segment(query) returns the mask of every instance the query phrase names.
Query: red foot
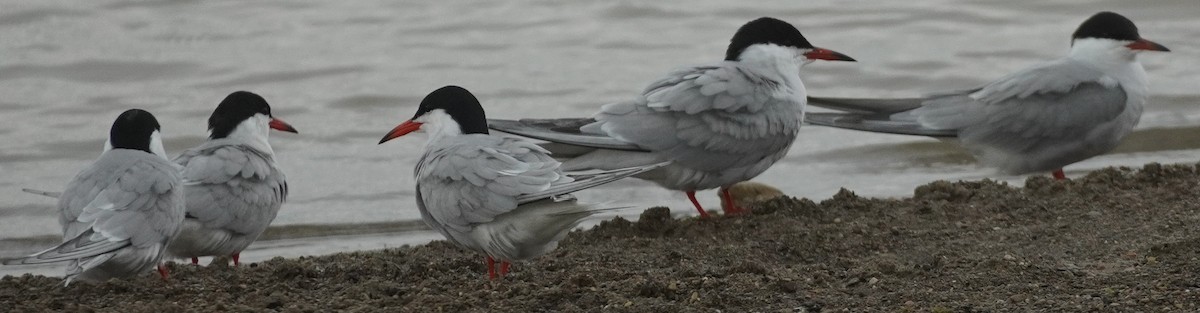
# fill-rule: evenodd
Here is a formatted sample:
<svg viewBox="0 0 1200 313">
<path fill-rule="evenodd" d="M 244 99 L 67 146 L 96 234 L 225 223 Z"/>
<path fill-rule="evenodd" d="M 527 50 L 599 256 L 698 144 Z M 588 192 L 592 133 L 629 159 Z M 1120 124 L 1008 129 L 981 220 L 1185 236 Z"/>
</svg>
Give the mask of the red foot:
<svg viewBox="0 0 1200 313">
<path fill-rule="evenodd" d="M 709 216 L 708 214 L 699 203 L 695 197 L 695 193 L 694 189 L 689 191 L 685 191 L 688 197 L 698 211 L 702 219 L 703 218 L 708 218 Z"/>
<path fill-rule="evenodd" d="M 198 265 L 198 257 L 191 257 L 191 264 L 194 265 Z"/>
<path fill-rule="evenodd" d="M 157 266 L 157 270 L 160 275 L 161 279 L 165 282 L 168 281 L 169 275 L 168 269 L 164 266 L 164 265 L 160 264 Z"/>
<path fill-rule="evenodd" d="M 231 256 L 233 263 L 233 264 L 236 268 L 240 263 L 239 261 L 240 257 L 240 252 L 236 253 L 233 253 Z"/>
<path fill-rule="evenodd" d="M 1059 170 L 1056 170 L 1052 173 L 1053 177 L 1057 180 L 1064 180 L 1067 178 L 1066 177 L 1062 169 L 1057 169 Z"/>
<path fill-rule="evenodd" d="M 490 280 L 495 280 L 497 277 L 497 275 L 495 267 L 495 261 L 491 256 L 487 256 L 486 258 L 486 262 L 488 269 L 488 275 Z"/>
<path fill-rule="evenodd" d="M 502 261 L 500 267 L 499 274 L 501 277 L 506 276 L 509 272 L 509 268 L 510 270 L 511 263 L 507 261 Z"/>
<path fill-rule="evenodd" d="M 729 192 L 727 188 L 721 188 L 720 192 L 722 193 L 725 203 L 725 208 L 724 213 L 727 215 L 735 215 L 742 214 L 748 212 L 748 210 L 737 206 L 733 198 Z"/>
</svg>

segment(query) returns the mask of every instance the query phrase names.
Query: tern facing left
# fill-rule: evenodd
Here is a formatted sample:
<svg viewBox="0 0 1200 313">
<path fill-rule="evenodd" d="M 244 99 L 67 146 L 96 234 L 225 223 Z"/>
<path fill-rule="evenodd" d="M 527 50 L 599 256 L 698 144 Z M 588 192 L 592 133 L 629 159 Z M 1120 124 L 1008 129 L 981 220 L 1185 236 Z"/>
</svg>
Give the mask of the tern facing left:
<svg viewBox="0 0 1200 313">
<path fill-rule="evenodd" d="M 258 238 L 275 218 L 288 193 L 286 177 L 275 162 L 273 150 L 267 139 L 271 130 L 297 133 L 295 128 L 272 115 L 270 107 L 264 98 L 251 92 L 237 91 L 227 96 L 213 112 L 208 121 L 209 141 L 186 151 L 173 160 L 184 168 L 183 173 L 187 213 L 179 237 L 169 245 L 168 252 L 174 257 L 191 259 L 193 264 L 198 264 L 198 256 L 230 256 L 235 266 L 239 264 L 240 253 Z"/>
<path fill-rule="evenodd" d="M 505 275 L 511 261 L 533 258 L 555 249 L 559 241 L 583 219 L 605 209 L 577 202 L 570 193 L 604 184 L 666 165 L 656 164 L 574 176 L 564 175 L 559 168 L 560 164 L 549 156 L 547 151 L 533 143 L 521 139 L 490 136 L 484 112 L 477 99 L 468 90 L 455 86 L 446 86 L 432 92 L 424 98 L 413 118 L 397 126 L 380 140 L 379 144 L 421 129 L 429 133 L 428 143 L 414 170 L 416 181 L 416 204 L 426 224 L 452 242 L 464 248 L 485 253 L 490 278 L 497 278 L 495 262 L 500 261 L 499 276 Z"/>
<path fill-rule="evenodd" d="M 65 277 L 66 285 L 75 280 L 98 281 L 141 274 L 157 266 L 167 245 L 176 235 L 184 215 L 184 203 L 178 167 L 168 161 L 160 139 L 160 126 L 154 116 L 144 110 L 132 109 L 121 114 L 113 124 L 105 150 L 95 162 L 76 176 L 59 197 L 59 221 L 63 228 L 63 244 L 27 257 L 2 260 L 5 265 L 69 262 Z M 159 266 L 159 273 L 164 280 L 168 277 L 165 267 Z"/>
<path fill-rule="evenodd" d="M 1141 51 L 1169 51 L 1166 47 L 1142 38 L 1133 22 L 1117 13 L 1099 12 L 1083 22 L 1073 34 L 1070 51 L 1065 57 L 1014 73 L 975 89 L 934 94 L 923 98 L 907 99 L 843 99 L 810 97 L 810 104 L 850 113 L 813 113 L 805 119 L 812 124 L 876 132 L 945 137 L 955 137 L 983 163 L 1012 175 L 1052 170 L 1055 179 L 1065 179 L 1062 167 L 1111 151 L 1138 123 L 1149 94 L 1148 83 L 1144 69 L 1136 57 Z"/>
</svg>

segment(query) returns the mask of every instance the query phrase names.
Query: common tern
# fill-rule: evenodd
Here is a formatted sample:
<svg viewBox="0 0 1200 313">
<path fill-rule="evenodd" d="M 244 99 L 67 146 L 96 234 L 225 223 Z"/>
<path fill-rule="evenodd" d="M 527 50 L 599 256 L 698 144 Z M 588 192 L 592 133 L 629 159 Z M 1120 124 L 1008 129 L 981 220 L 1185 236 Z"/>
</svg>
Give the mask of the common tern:
<svg viewBox="0 0 1200 313">
<path fill-rule="evenodd" d="M 112 125 L 104 151 L 96 161 L 78 174 L 58 197 L 59 221 L 63 228 L 63 244 L 26 257 L 2 260 L 4 265 L 70 262 L 63 281 L 68 284 L 75 280 L 98 281 L 141 274 L 157 266 L 162 279 L 167 279 L 167 269 L 159 264 L 167 245 L 177 234 L 185 213 L 181 177 L 178 167 L 168 161 L 160 137 L 160 125 L 151 113 L 137 109 L 130 109 L 121 114 Z"/>
<path fill-rule="evenodd" d="M 477 99 L 466 89 L 456 86 L 446 86 L 432 92 L 423 99 L 415 115 L 389 132 L 380 140 L 380 144 L 418 130 L 428 132 L 429 136 L 424 153 L 417 162 L 414 171 L 416 182 L 416 204 L 426 224 L 460 247 L 485 253 L 490 279 L 497 278 L 496 261 L 500 262 L 499 276 L 506 275 L 511 261 L 532 258 L 546 253 L 556 248 L 559 241 L 584 218 L 609 208 L 578 202 L 570 193 L 604 184 L 661 167 L 662 163 L 570 176 L 560 170 L 560 164 L 548 155 L 548 151 L 527 140 L 489 135 L 484 111 Z"/>
<path fill-rule="evenodd" d="M 1065 57 L 1011 74 L 977 88 L 961 91 L 938 93 L 921 98 L 903 99 L 858 99 L 809 97 L 809 104 L 842 111 L 848 113 L 810 113 L 805 120 L 812 124 L 876 132 L 956 138 L 983 163 L 1012 175 L 1049 171 L 1058 179 L 1065 179 L 1062 167 L 1111 151 L 1138 123 L 1148 96 L 1148 84 L 1145 71 L 1136 58 L 1140 51 L 1169 51 L 1166 47 L 1141 37 L 1132 21 L 1114 12 L 1099 12 L 1083 22 L 1073 34 L 1071 48 Z"/>
<path fill-rule="evenodd" d="M 632 100 L 604 105 L 592 118 L 489 120 L 489 126 L 495 130 L 547 141 L 543 146 L 554 152 L 554 157 L 564 160 L 563 170 L 612 169 L 671 161 L 671 165 L 636 177 L 652 181 L 667 189 L 684 191 L 701 216 L 709 216 L 694 196 L 696 191 L 721 187 L 727 214 L 745 211 L 728 196 L 728 186 L 757 177 L 786 155 L 797 135 L 806 107 L 806 89 L 800 78 L 800 67 L 815 60 L 854 61 L 851 57 L 830 50 L 815 47 L 791 24 L 774 18 L 764 17 L 749 22 L 739 28 L 729 43 L 724 61 L 679 69 L 652 83 L 638 96 Z"/>
<path fill-rule="evenodd" d="M 180 235 L 169 245 L 168 253 L 177 258 L 190 258 L 193 264 L 198 264 L 198 256 L 231 256 L 235 267 L 239 262 L 240 253 L 258 238 L 275 218 L 288 194 L 288 186 L 285 176 L 276 163 L 273 150 L 268 141 L 269 130 L 297 133 L 295 128 L 272 115 L 270 107 L 264 98 L 251 92 L 239 91 L 230 94 L 219 104 L 208 119 L 209 140 L 184 152 L 173 161 L 182 166 L 187 212 Z"/>
</svg>

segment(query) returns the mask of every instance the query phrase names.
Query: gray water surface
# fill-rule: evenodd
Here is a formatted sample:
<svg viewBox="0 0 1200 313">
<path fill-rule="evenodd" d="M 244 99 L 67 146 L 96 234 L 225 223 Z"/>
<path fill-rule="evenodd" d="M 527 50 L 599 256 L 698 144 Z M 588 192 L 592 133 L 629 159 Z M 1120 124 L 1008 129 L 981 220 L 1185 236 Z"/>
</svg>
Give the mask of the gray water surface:
<svg viewBox="0 0 1200 313">
<path fill-rule="evenodd" d="M 1143 36 L 1172 48 L 1172 53 L 1146 53 L 1141 57 L 1151 80 L 1153 97 L 1137 130 L 1118 151 L 1067 167 L 1070 176 L 1107 166 L 1137 166 L 1149 162 L 1195 162 L 1200 148 L 1200 94 L 1197 71 L 1200 6 L 1192 0 L 1136 1 L 751 1 L 250 1 L 4 1 L 0 4 L 0 135 L 0 255 L 10 256 L 33 252 L 54 243 L 59 232 L 53 200 L 20 192 L 22 186 L 57 191 L 100 153 L 113 117 L 133 106 L 153 112 L 161 121 L 168 150 L 173 155 L 204 140 L 207 115 L 231 91 L 248 90 L 261 94 L 273 105 L 274 115 L 299 128 L 300 134 L 275 133 L 271 139 L 292 191 L 268 238 L 245 253 L 245 260 L 379 248 L 424 242 L 438 237 L 421 229 L 412 196 L 412 167 L 426 139 L 419 134 L 376 146 L 382 134 L 412 115 L 424 94 L 446 84 L 461 85 L 475 92 L 493 118 L 586 116 L 605 103 L 628 99 L 674 67 L 721 60 L 730 35 L 745 21 L 768 15 L 794 23 L 813 44 L 848 54 L 860 62 L 815 62 L 802 73 L 810 93 L 825 96 L 913 96 L 924 92 L 967 88 L 1066 53 L 1073 28 L 1100 9 L 1120 12 L 1138 23 Z M 844 187 L 869 196 L 907 196 L 915 186 L 931 181 L 990 178 L 1022 183 L 1025 177 L 997 176 L 954 145 L 920 137 L 874 134 L 806 126 L 788 157 L 757 179 L 795 196 L 824 199 Z M 695 214 L 683 195 L 631 179 L 579 195 L 588 202 L 612 201 L 637 206 L 667 205 L 680 214 Z M 0 273 L 32 272 L 58 274 L 58 267 L 1 267 Z M 700 194 L 704 206 L 719 207 L 714 191 Z M 391 227 L 358 227 L 367 223 Z"/>
</svg>

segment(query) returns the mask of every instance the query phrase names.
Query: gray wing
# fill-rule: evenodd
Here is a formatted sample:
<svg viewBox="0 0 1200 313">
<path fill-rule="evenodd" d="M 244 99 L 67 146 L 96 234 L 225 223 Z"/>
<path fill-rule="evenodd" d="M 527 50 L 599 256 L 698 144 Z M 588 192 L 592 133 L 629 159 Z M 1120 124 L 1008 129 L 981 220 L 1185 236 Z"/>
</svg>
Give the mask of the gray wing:
<svg viewBox="0 0 1200 313">
<path fill-rule="evenodd" d="M 584 132 L 601 133 L 646 148 L 682 165 L 701 171 L 717 171 L 733 167 L 741 167 L 759 163 L 765 156 L 787 149 L 794 140 L 802 118 L 805 99 L 794 95 L 803 95 L 802 87 L 786 85 L 741 69 L 736 63 L 727 62 L 715 67 L 700 67 L 678 72 L 652 85 L 640 98 L 633 101 L 606 105 L 596 116 L 597 122 L 581 128 Z"/>
<path fill-rule="evenodd" d="M 68 186 L 60 200 L 60 220 L 65 221 L 63 244 L 26 258 L 5 260 L 3 264 L 29 264 L 65 261 L 107 253 L 130 245 L 141 248 L 164 243 L 174 235 L 183 217 L 182 198 L 178 188 L 181 182 L 177 167 L 154 155 L 139 151 L 119 149 L 106 152 L 89 168 L 80 173 Z"/>
<path fill-rule="evenodd" d="M 734 62 L 725 62 L 718 65 L 688 68 L 677 71 L 653 83 L 636 100 L 605 105 L 594 119 L 521 120 L 517 122 L 498 120 L 490 121 L 492 129 L 548 141 L 595 148 L 638 151 L 652 151 L 691 168 L 704 171 L 716 171 L 727 168 L 747 166 L 761 161 L 762 155 L 787 149 L 795 137 L 803 111 L 804 99 L 777 92 L 786 88 L 801 88 L 783 84 L 742 69 Z"/>
<path fill-rule="evenodd" d="M 805 117 L 805 122 L 816 125 L 872 132 L 937 137 L 955 137 L 959 134 L 957 129 L 936 129 L 923 126 L 912 119 L 895 119 L 890 115 L 882 114 L 834 113 L 808 113 Z"/>
<path fill-rule="evenodd" d="M 900 98 L 892 99 L 870 98 L 839 98 L 817 97 L 810 96 L 806 98 L 808 105 L 857 114 L 891 114 L 911 110 L 920 107 L 926 98 Z"/>
<path fill-rule="evenodd" d="M 647 151 L 635 144 L 623 141 L 604 134 L 586 133 L 581 132 L 580 127 L 596 122 L 593 118 L 564 118 L 562 119 L 522 119 L 517 121 L 500 119 L 488 119 L 489 128 L 503 132 L 546 141 L 595 148 L 634 151 Z"/>
<path fill-rule="evenodd" d="M 514 138 L 504 138 L 485 135 L 463 135 L 444 139 L 427 147 L 415 170 L 420 198 L 430 217 L 439 224 L 460 232 L 468 231 L 473 224 L 490 222 L 497 216 L 514 210 L 520 203 L 518 196 L 541 192 L 557 182 L 568 182 L 572 179 L 558 171 L 559 163 L 548 156 L 545 150 L 532 143 Z"/>
<path fill-rule="evenodd" d="M 288 192 L 285 175 L 276 167 L 272 156 L 247 146 L 220 140 L 215 140 L 185 152 L 174 160 L 185 168 L 182 173 L 185 185 L 188 218 L 195 219 L 207 227 L 227 230 L 241 234 L 259 233 L 274 219 Z"/>
<path fill-rule="evenodd" d="M 624 178 L 653 170 L 670 164 L 672 162 L 662 162 L 655 164 L 626 168 L 608 171 L 601 171 L 593 173 L 569 174 L 570 180 L 561 180 L 551 184 L 549 188 L 533 193 L 518 195 L 517 200 L 519 204 L 525 204 L 559 196 L 609 183 Z"/>
<path fill-rule="evenodd" d="M 1067 60 L 1063 60 L 1016 73 L 985 86 L 977 91 L 931 96 L 922 107 L 909 112 L 922 126 L 937 129 L 956 129 L 965 145 L 975 143 L 1010 152 L 1026 152 L 1038 149 L 1048 142 L 1084 139 L 1092 129 L 1117 118 L 1126 109 L 1127 95 L 1115 80 L 1094 69 Z"/>
<path fill-rule="evenodd" d="M 62 196 L 62 192 L 47 191 L 29 188 L 22 188 L 21 191 L 28 193 L 42 196 L 56 199 Z"/>
<path fill-rule="evenodd" d="M 913 106 L 913 99 L 856 99 L 816 98 L 812 104 L 846 111 L 852 113 L 816 113 L 807 115 L 804 121 L 818 125 L 877 132 L 932 136 L 936 137 L 957 136 L 967 141 L 978 142 L 1014 151 L 1024 151 L 1040 146 L 1040 139 L 1080 137 L 1096 125 L 1115 119 L 1124 109 L 1127 97 L 1116 81 L 1091 68 L 1066 60 L 1060 60 L 1010 75 L 980 88 L 969 90 L 934 94 L 921 99 L 920 106 L 910 110 L 904 110 Z"/>
</svg>

